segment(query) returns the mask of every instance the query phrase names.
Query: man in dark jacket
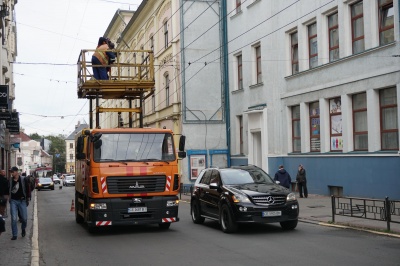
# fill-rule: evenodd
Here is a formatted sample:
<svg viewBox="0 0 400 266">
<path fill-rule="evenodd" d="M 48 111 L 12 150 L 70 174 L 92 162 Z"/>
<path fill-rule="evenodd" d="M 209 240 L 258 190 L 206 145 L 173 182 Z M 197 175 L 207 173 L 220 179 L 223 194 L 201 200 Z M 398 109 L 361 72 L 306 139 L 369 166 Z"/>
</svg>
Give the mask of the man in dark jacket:
<svg viewBox="0 0 400 266">
<path fill-rule="evenodd" d="M 11 174 L 10 183 L 10 206 L 11 220 L 12 236 L 11 240 L 16 240 L 18 233 L 18 228 L 17 224 L 18 220 L 18 211 L 20 211 L 22 217 L 22 221 L 21 228 L 22 232 L 21 234 L 24 238 L 26 234 L 25 230 L 27 226 L 27 207 L 31 198 L 30 182 L 28 182 L 28 179 L 23 176 L 20 176 L 18 168 L 15 166 L 10 169 Z"/>
<path fill-rule="evenodd" d="M 298 188 L 300 196 L 300 198 L 303 198 L 303 191 L 304 193 L 304 197 L 307 198 L 308 196 L 307 183 L 306 176 L 306 172 L 303 166 L 303 165 L 300 164 L 298 170 L 296 178 L 296 180 L 298 184 Z"/>
<path fill-rule="evenodd" d="M 274 181 L 279 181 L 281 186 L 285 187 L 289 189 L 290 189 L 291 183 L 291 178 L 288 172 L 285 170 L 283 165 L 281 165 L 280 164 L 279 169 L 276 173 L 274 177 Z"/>
</svg>

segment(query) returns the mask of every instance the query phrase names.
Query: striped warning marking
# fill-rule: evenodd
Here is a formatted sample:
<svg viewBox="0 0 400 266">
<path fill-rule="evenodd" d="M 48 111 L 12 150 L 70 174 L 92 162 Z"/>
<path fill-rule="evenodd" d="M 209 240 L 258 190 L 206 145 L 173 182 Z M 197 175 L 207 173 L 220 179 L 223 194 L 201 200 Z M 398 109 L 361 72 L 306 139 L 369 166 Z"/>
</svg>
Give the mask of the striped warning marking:
<svg viewBox="0 0 400 266">
<path fill-rule="evenodd" d="M 162 223 L 165 223 L 176 222 L 176 217 L 173 217 L 169 218 L 162 218 Z"/>
<path fill-rule="evenodd" d="M 101 177 L 101 183 L 102 191 L 103 193 L 107 193 L 106 180 L 106 178 L 105 177 Z"/>
<path fill-rule="evenodd" d="M 171 183 L 171 176 L 168 176 L 167 178 L 165 191 L 170 191 Z"/>
<path fill-rule="evenodd" d="M 96 221 L 96 226 L 108 226 L 112 225 L 112 221 Z"/>
</svg>

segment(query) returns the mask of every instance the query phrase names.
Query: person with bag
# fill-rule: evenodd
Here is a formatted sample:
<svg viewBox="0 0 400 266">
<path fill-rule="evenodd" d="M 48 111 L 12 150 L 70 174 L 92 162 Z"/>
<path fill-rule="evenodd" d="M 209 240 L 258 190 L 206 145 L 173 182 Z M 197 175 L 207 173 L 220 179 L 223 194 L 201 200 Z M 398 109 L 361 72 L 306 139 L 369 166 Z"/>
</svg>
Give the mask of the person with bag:
<svg viewBox="0 0 400 266">
<path fill-rule="evenodd" d="M 94 78 L 97 80 L 108 80 L 109 78 L 107 72 L 107 68 L 106 68 L 109 64 L 115 60 L 115 53 L 111 52 L 109 46 L 108 42 L 109 43 L 108 39 L 104 37 L 100 37 L 98 43 L 98 45 L 95 52 L 92 56 L 92 60 L 91 60 Z"/>
<path fill-rule="evenodd" d="M 306 199 L 308 197 L 308 193 L 306 176 L 306 172 L 303 166 L 303 165 L 300 164 L 298 168 L 298 173 L 297 171 L 296 179 L 300 196 L 300 198 L 303 198 L 303 192 Z"/>
<path fill-rule="evenodd" d="M 0 215 L 4 217 L 5 215 L 6 217 L 6 210 L 7 204 L 9 197 L 9 192 L 8 181 L 5 175 L 5 171 L 4 170 L 0 170 Z"/>
<path fill-rule="evenodd" d="M 24 176 L 20 176 L 18 168 L 15 166 L 10 169 L 11 174 L 10 183 L 10 206 L 11 222 L 12 236 L 11 240 L 16 240 L 18 233 L 18 211 L 20 211 L 22 217 L 21 230 L 22 231 L 21 236 L 25 237 L 26 233 L 27 221 L 27 207 L 31 198 L 30 181 Z"/>
</svg>

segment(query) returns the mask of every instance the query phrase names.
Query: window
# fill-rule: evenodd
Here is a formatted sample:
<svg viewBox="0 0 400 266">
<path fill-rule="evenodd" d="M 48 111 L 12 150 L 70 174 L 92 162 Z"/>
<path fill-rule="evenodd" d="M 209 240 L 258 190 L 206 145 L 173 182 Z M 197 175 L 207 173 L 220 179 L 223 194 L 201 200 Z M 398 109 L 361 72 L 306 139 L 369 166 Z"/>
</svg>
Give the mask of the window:
<svg viewBox="0 0 400 266">
<path fill-rule="evenodd" d="M 73 143 L 70 143 L 70 149 L 73 149 Z"/>
<path fill-rule="evenodd" d="M 169 76 L 167 73 L 165 76 L 165 82 L 166 98 L 166 106 L 169 106 L 170 105 L 169 98 L 169 82 L 170 84 Z"/>
<path fill-rule="evenodd" d="M 309 67 L 312 68 L 318 66 L 318 54 L 317 35 L 317 25 L 318 24 L 314 23 L 308 26 L 308 31 L 309 51 Z"/>
<path fill-rule="evenodd" d="M 72 154 L 70 154 L 70 160 L 73 160 L 74 159 L 74 155 Z"/>
<path fill-rule="evenodd" d="M 298 46 L 298 34 L 297 32 L 290 34 L 291 42 L 291 56 L 292 56 L 291 60 L 292 70 L 292 74 L 295 74 L 299 72 L 298 53 L 299 55 Z"/>
<path fill-rule="evenodd" d="M 310 131 L 310 138 L 311 152 L 319 152 L 320 150 L 320 113 L 319 102 L 313 102 L 315 103 L 310 103 Z"/>
<path fill-rule="evenodd" d="M 238 82 L 238 90 L 242 90 L 243 88 L 243 83 L 242 62 L 242 55 L 238 55 L 240 56 L 237 56 L 238 70 L 237 68 Z"/>
<path fill-rule="evenodd" d="M 356 94 L 352 96 L 353 113 L 353 121 L 354 125 L 353 128 L 354 150 L 357 151 L 364 151 L 368 150 L 368 131 L 367 110 L 366 93 L 359 93 L 361 94 Z"/>
<path fill-rule="evenodd" d="M 363 1 L 361 1 L 351 6 L 351 10 L 352 32 L 352 44 L 353 54 L 356 54 L 364 51 L 365 50 L 364 41 L 364 30 L 363 9 Z"/>
<path fill-rule="evenodd" d="M 330 146 L 331 146 L 330 150 L 333 151 L 339 151 L 343 150 L 342 126 L 341 100 L 341 97 L 336 97 L 338 98 L 331 99 L 329 100 L 330 120 Z"/>
<path fill-rule="evenodd" d="M 292 138 L 293 152 L 301 152 L 301 138 L 300 119 L 300 106 L 293 106 L 292 109 Z"/>
<path fill-rule="evenodd" d="M 382 45 L 393 42 L 394 40 L 394 13 L 393 0 L 379 0 L 379 29 L 380 45 Z"/>
<path fill-rule="evenodd" d="M 328 21 L 329 41 L 329 62 L 332 62 L 339 59 L 339 39 L 338 18 L 338 13 L 336 13 L 329 16 L 328 17 Z"/>
<path fill-rule="evenodd" d="M 390 88 L 386 89 L 380 90 L 380 112 L 381 134 L 381 150 L 399 150 L 398 135 L 398 116 L 397 95 L 396 88 Z"/>
<path fill-rule="evenodd" d="M 152 98 L 152 112 L 155 113 L 155 96 L 153 93 Z"/>
<path fill-rule="evenodd" d="M 168 38 L 168 27 L 167 20 L 164 24 L 164 45 L 165 49 L 168 48 L 169 41 Z"/>
<path fill-rule="evenodd" d="M 236 13 L 239 13 L 241 10 L 241 3 L 242 5 L 241 0 L 235 0 L 236 2 Z"/>
<path fill-rule="evenodd" d="M 257 84 L 262 82 L 262 78 L 261 61 L 261 47 L 259 46 L 255 48 L 256 60 L 256 78 Z"/>
</svg>

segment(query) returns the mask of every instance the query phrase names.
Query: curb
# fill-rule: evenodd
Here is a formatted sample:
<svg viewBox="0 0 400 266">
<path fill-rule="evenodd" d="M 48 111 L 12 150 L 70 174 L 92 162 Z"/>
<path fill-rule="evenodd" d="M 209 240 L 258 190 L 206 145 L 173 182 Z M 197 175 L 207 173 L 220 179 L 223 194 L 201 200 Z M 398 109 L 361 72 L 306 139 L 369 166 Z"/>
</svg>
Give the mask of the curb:
<svg viewBox="0 0 400 266">
<path fill-rule="evenodd" d="M 299 221 L 304 223 L 308 223 L 322 226 L 331 227 L 337 228 L 354 230 L 366 232 L 379 235 L 392 237 L 396 238 L 400 238 L 400 234 L 397 234 L 382 232 L 366 228 L 362 228 L 354 226 L 348 225 L 332 224 L 323 222 L 315 221 L 310 220 L 302 218 L 299 218 Z"/>
<path fill-rule="evenodd" d="M 31 261 L 31 266 L 39 266 L 39 254 L 38 235 L 38 222 L 37 203 L 37 193 L 35 189 L 34 206 L 34 212 L 33 229 L 32 242 Z"/>
</svg>

